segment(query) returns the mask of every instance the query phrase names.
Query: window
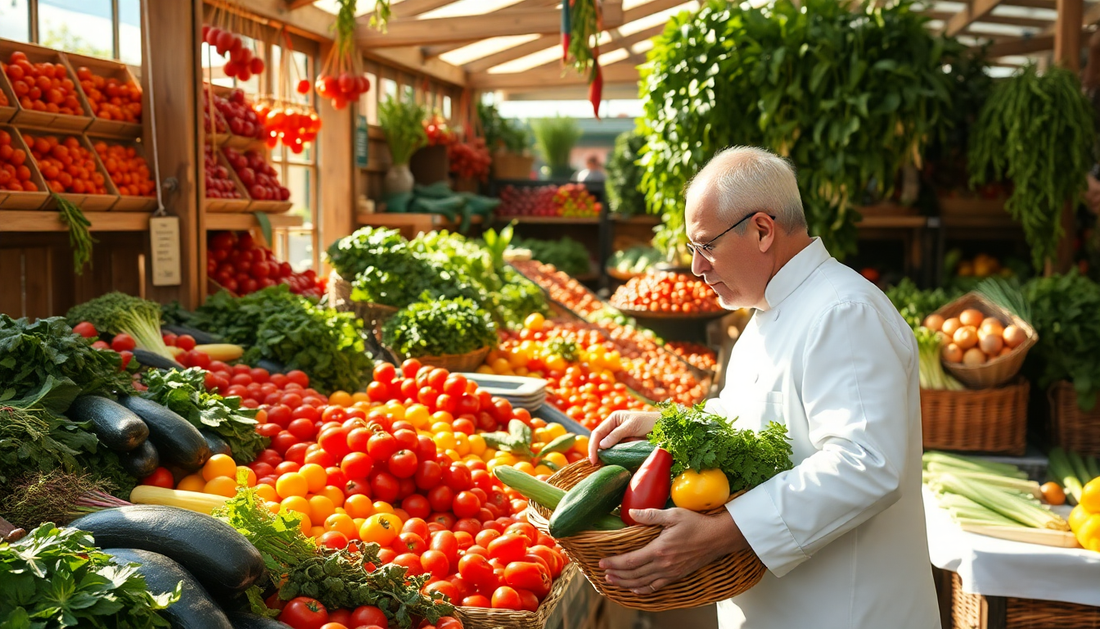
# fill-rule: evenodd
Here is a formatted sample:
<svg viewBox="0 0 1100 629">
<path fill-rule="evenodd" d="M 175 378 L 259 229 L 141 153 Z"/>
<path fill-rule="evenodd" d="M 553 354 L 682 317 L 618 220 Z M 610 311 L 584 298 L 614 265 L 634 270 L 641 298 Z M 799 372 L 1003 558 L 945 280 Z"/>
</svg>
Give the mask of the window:
<svg viewBox="0 0 1100 629">
<path fill-rule="evenodd" d="M 102 58 L 117 59 L 132 65 L 140 65 L 142 56 L 140 0 L 0 0 L 0 37 L 39 44 L 60 50 Z M 32 21 L 32 13 L 38 18 Z"/>
</svg>

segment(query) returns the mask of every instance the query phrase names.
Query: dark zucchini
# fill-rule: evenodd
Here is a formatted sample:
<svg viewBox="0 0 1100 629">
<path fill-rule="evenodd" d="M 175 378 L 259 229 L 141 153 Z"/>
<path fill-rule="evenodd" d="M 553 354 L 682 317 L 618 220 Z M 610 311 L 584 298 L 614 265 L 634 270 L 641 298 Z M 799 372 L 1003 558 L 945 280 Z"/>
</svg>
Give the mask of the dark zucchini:
<svg viewBox="0 0 1100 629">
<path fill-rule="evenodd" d="M 149 439 L 157 448 L 163 462 L 168 465 L 178 467 L 190 473 L 200 468 L 212 454 L 207 442 L 200 430 L 178 414 L 157 403 L 138 396 L 124 396 L 119 399 L 120 404 L 137 414 L 148 426 L 150 434 Z"/>
<path fill-rule="evenodd" d="M 95 396 L 82 396 L 75 399 L 65 414 L 72 420 L 82 422 L 91 422 L 93 431 L 104 445 L 113 451 L 121 453 L 130 452 L 145 442 L 149 434 L 149 428 L 138 416 L 118 403 L 103 397 Z"/>
<path fill-rule="evenodd" d="M 232 456 L 232 451 L 228 444 L 220 436 L 208 429 L 201 429 L 200 433 L 208 447 L 211 454 L 224 454 L 228 456 Z"/>
<path fill-rule="evenodd" d="M 173 629 L 235 629 L 226 616 L 195 577 L 178 563 L 161 554 L 143 550 L 124 548 L 104 549 L 105 553 L 114 557 L 117 564 L 123 565 L 131 563 L 139 564 L 138 573 L 144 577 L 149 591 L 156 594 L 174 591 L 177 584 L 182 583 L 180 600 L 158 613 L 170 622 Z"/>
<path fill-rule="evenodd" d="M 177 335 L 189 335 L 195 340 L 197 345 L 225 343 L 224 338 L 218 335 L 187 326 L 171 324 L 173 325 L 161 325 L 162 331 L 170 332 Z"/>
<path fill-rule="evenodd" d="M 285 373 L 287 370 L 286 366 L 280 363 L 267 359 L 258 359 L 254 366 L 258 368 L 262 368 L 266 370 L 270 373 Z"/>
<path fill-rule="evenodd" d="M 227 615 L 234 629 L 290 629 L 290 626 L 277 620 L 244 612 L 234 612 Z"/>
<path fill-rule="evenodd" d="M 140 348 L 135 348 L 133 351 L 134 357 L 141 365 L 152 368 L 163 369 L 169 370 L 174 369 L 183 370 L 184 366 L 174 360 Z"/>
<path fill-rule="evenodd" d="M 199 580 L 207 590 L 219 599 L 232 597 L 243 592 L 260 578 L 265 570 L 262 556 L 246 538 L 227 524 L 210 516 L 173 507 L 150 505 L 132 505 L 88 514 L 72 522 L 71 527 L 91 533 L 97 546 L 105 548 L 135 548 L 163 554 L 179 563 Z"/>
<path fill-rule="evenodd" d="M 625 468 L 632 472 L 636 471 L 654 450 L 655 446 L 647 441 L 637 441 L 623 442 L 606 449 L 599 451 L 598 456 L 603 465 L 617 465 Z"/>
<path fill-rule="evenodd" d="M 616 465 L 607 465 L 596 470 L 567 492 L 558 505 L 549 521 L 549 530 L 552 537 L 560 539 L 594 528 L 597 521 L 609 514 L 620 504 L 632 474 L 623 467 Z"/>
<path fill-rule="evenodd" d="M 150 475 L 159 467 L 160 463 L 159 452 L 152 442 L 147 440 L 134 450 L 120 456 L 121 462 L 124 470 L 131 475 L 139 479 Z"/>
</svg>

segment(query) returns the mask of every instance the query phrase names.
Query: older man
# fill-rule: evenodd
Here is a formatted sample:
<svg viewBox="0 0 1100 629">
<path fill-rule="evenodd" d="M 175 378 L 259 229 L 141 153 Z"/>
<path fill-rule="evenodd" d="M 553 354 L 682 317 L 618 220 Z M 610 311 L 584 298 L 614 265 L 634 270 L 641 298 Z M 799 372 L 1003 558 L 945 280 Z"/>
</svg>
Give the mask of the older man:
<svg viewBox="0 0 1100 629">
<path fill-rule="evenodd" d="M 693 181 L 686 195 L 686 228 L 693 256 L 692 271 L 712 286 L 725 308 L 754 307 L 755 314 L 733 349 L 723 392 L 708 405 L 743 428 L 760 429 L 772 420 L 786 425 L 794 446 L 793 467 L 727 504 L 726 512 L 710 517 L 682 509 L 634 510 L 637 521 L 665 527 L 659 538 L 641 550 L 602 561 L 609 581 L 640 593 L 655 591 L 728 553 L 751 547 L 769 570 L 761 582 L 746 593 L 717 605 L 722 629 L 932 629 L 940 626 L 928 555 L 921 492 L 921 438 L 917 349 L 913 333 L 880 290 L 830 256 L 820 240 L 809 236 L 793 168 L 786 161 L 759 148 L 732 148 L 717 155 Z M 658 414 L 616 412 L 592 434 L 590 456 L 626 438 L 646 436 Z"/>
</svg>

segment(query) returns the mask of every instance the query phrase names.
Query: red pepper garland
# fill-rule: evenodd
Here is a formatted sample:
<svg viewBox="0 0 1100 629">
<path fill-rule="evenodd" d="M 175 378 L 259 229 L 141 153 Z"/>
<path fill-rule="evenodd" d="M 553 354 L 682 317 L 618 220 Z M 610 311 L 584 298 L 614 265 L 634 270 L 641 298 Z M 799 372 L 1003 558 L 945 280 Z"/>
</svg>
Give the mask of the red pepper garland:
<svg viewBox="0 0 1100 629">
<path fill-rule="evenodd" d="M 572 57 L 572 66 L 579 72 L 589 74 L 589 99 L 592 104 L 595 117 L 599 120 L 599 108 L 602 97 L 603 78 L 598 59 L 599 55 L 598 39 L 603 27 L 600 0 L 571 0 L 562 3 L 562 19 L 561 24 L 563 55 L 563 64 L 569 64 Z"/>
</svg>

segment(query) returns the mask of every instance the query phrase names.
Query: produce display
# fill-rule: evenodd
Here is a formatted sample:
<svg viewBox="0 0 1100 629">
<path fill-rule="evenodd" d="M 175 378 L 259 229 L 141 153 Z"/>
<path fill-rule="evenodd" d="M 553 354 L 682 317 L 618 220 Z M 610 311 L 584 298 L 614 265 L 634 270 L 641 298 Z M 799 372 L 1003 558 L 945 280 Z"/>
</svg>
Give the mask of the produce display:
<svg viewBox="0 0 1100 629">
<path fill-rule="evenodd" d="M 634 277 L 615 291 L 610 300 L 612 306 L 626 310 L 642 310 L 654 312 L 692 314 L 724 311 L 716 294 L 703 280 L 687 273 L 663 272 Z"/>
<path fill-rule="evenodd" d="M 278 182 L 277 173 L 260 152 L 253 150 L 248 150 L 243 153 L 230 147 L 224 147 L 222 150 L 229 164 L 234 170 L 252 199 L 262 201 L 268 200 L 279 201 L 287 201 L 290 197 L 290 190 Z"/>
<path fill-rule="evenodd" d="M 96 141 L 93 147 L 109 176 L 122 196 L 154 196 L 156 188 L 151 176 L 149 167 L 144 157 L 140 156 L 133 147 L 105 141 Z"/>
<path fill-rule="evenodd" d="M 219 162 L 214 147 L 208 144 L 204 146 L 204 185 L 206 198 L 240 199 L 241 195 L 235 183 L 230 177 L 228 169 Z"/>
<path fill-rule="evenodd" d="M 95 155 L 85 147 L 76 136 L 59 137 L 52 135 L 33 135 L 25 133 L 23 137 L 48 187 L 55 192 L 65 192 L 77 194 L 107 194 L 105 177 L 98 170 Z"/>
<path fill-rule="evenodd" d="M 487 147 L 484 138 L 475 138 L 462 142 L 452 142 L 447 149 L 450 171 L 456 177 L 472 179 L 484 182 L 488 180 L 491 158 Z"/>
<path fill-rule="evenodd" d="M 715 371 L 718 366 L 716 353 L 707 346 L 695 343 L 687 342 L 674 342 L 670 341 L 665 343 L 664 347 L 694 366 L 705 371 Z"/>
<path fill-rule="evenodd" d="M 553 204 L 558 210 L 557 215 L 565 217 L 598 217 L 603 207 L 582 183 L 571 183 L 560 186 L 553 197 Z"/>
<path fill-rule="evenodd" d="M 553 265 L 543 264 L 537 261 L 518 261 L 512 261 L 512 266 L 529 279 L 544 289 L 552 300 L 563 305 L 582 317 L 590 317 L 602 309 L 603 305 L 596 296 L 579 282 L 565 273 L 557 270 Z"/>
<path fill-rule="evenodd" d="M 243 82 L 249 81 L 253 76 L 262 74 L 265 68 L 265 62 L 255 54 L 250 44 L 246 43 L 241 37 L 230 30 L 204 24 L 202 28 L 202 40 L 207 44 L 217 50 L 218 54 L 226 57 L 226 62 L 222 69 L 227 77 L 235 78 Z"/>
<path fill-rule="evenodd" d="M 400 310 L 382 326 L 382 341 L 385 346 L 395 351 L 399 356 L 413 358 L 429 356 L 460 355 L 495 346 L 497 342 L 496 327 L 490 315 L 471 300 L 459 297 L 455 299 L 427 299 L 416 302 Z"/>
<path fill-rule="evenodd" d="M 966 309 L 959 316 L 946 319 L 939 315 L 930 315 L 924 322 L 924 327 L 935 332 L 942 332 L 946 338 L 946 343 L 943 349 L 943 361 L 951 363 L 962 363 L 968 365 L 980 365 L 994 359 L 1006 356 L 1027 340 L 1026 333 L 1015 325 L 1008 325 L 994 317 L 986 317 L 977 309 Z"/>
<path fill-rule="evenodd" d="M 517 187 L 509 185 L 504 186 L 500 192 L 501 204 L 497 211 L 497 215 L 502 217 L 521 216 L 572 217 L 593 218 L 600 214 L 602 206 L 582 183 L 571 183 L 560 186 Z"/>
<path fill-rule="evenodd" d="M 238 235 L 230 231 L 210 231 L 208 235 L 207 262 L 207 275 L 225 289 L 239 295 L 244 295 L 279 284 L 286 284 L 292 293 L 319 299 L 322 293 L 315 274 L 311 269 L 301 273 L 294 272 L 289 263 L 278 261 L 271 250 L 261 245 L 247 232 Z"/>
<path fill-rule="evenodd" d="M 66 315 L 68 321 L 74 327 L 83 322 L 91 323 L 97 331 L 114 334 L 125 333 L 134 339 L 136 347 L 167 358 L 173 357 L 164 343 L 160 332 L 161 310 L 157 303 L 115 291 L 75 306 Z"/>
<path fill-rule="evenodd" d="M 86 66 L 76 68 L 77 78 L 86 97 L 93 115 L 104 120 L 113 120 L 140 124 L 142 119 L 142 104 L 143 92 L 140 86 L 128 81 L 124 83 L 113 77 L 107 78 L 96 74 Z"/>
<path fill-rule="evenodd" d="M 591 266 L 588 250 L 580 243 L 567 236 L 557 240 L 524 239 L 518 238 L 514 239 L 510 250 L 529 251 L 532 259 L 554 267 L 571 276 L 582 276 L 590 274 Z"/>
<path fill-rule="evenodd" d="M 81 106 L 75 84 L 64 65 L 47 62 L 31 63 L 24 52 L 13 50 L 6 64 L 0 61 L 0 67 L 9 79 L 13 92 L 21 107 L 27 110 L 78 116 L 87 115 Z"/>
<path fill-rule="evenodd" d="M 287 105 L 278 100 L 258 103 L 254 108 L 266 131 L 265 141 L 268 148 L 274 148 L 280 141 L 295 154 L 300 154 L 304 149 L 305 143 L 314 141 L 319 133 L 322 122 L 316 111 L 304 106 Z"/>
<path fill-rule="evenodd" d="M 1100 387 L 1100 361 L 1095 360 L 1100 347 L 1100 320 L 1093 314 L 1100 305 L 1100 285 L 1074 271 L 1066 275 L 1034 279 L 1024 286 L 1023 293 L 1030 307 L 1030 321 L 1040 339 L 1029 354 L 1025 370 L 1039 386 L 1045 387 L 1062 380 L 1070 381 L 1076 390 L 1081 409 L 1094 409 Z"/>
<path fill-rule="evenodd" d="M 38 192 L 38 186 L 31 179 L 32 173 L 27 163 L 27 155 L 25 150 L 17 148 L 10 133 L 0 129 L 0 189 L 19 192 Z"/>
<path fill-rule="evenodd" d="M 260 116 L 247 99 L 243 90 L 236 88 L 229 91 L 227 96 L 221 96 L 215 93 L 211 94 L 208 87 L 204 85 L 204 104 L 212 102 L 220 117 L 225 123 L 225 130 L 234 135 L 258 140 L 265 139 L 268 135 L 265 127 L 264 118 Z"/>
<path fill-rule="evenodd" d="M 659 251 L 652 247 L 644 246 L 635 246 L 625 250 L 616 251 L 609 259 L 607 263 L 607 268 L 614 271 L 621 276 L 637 275 L 645 272 L 652 265 L 663 260 Z"/>
</svg>

